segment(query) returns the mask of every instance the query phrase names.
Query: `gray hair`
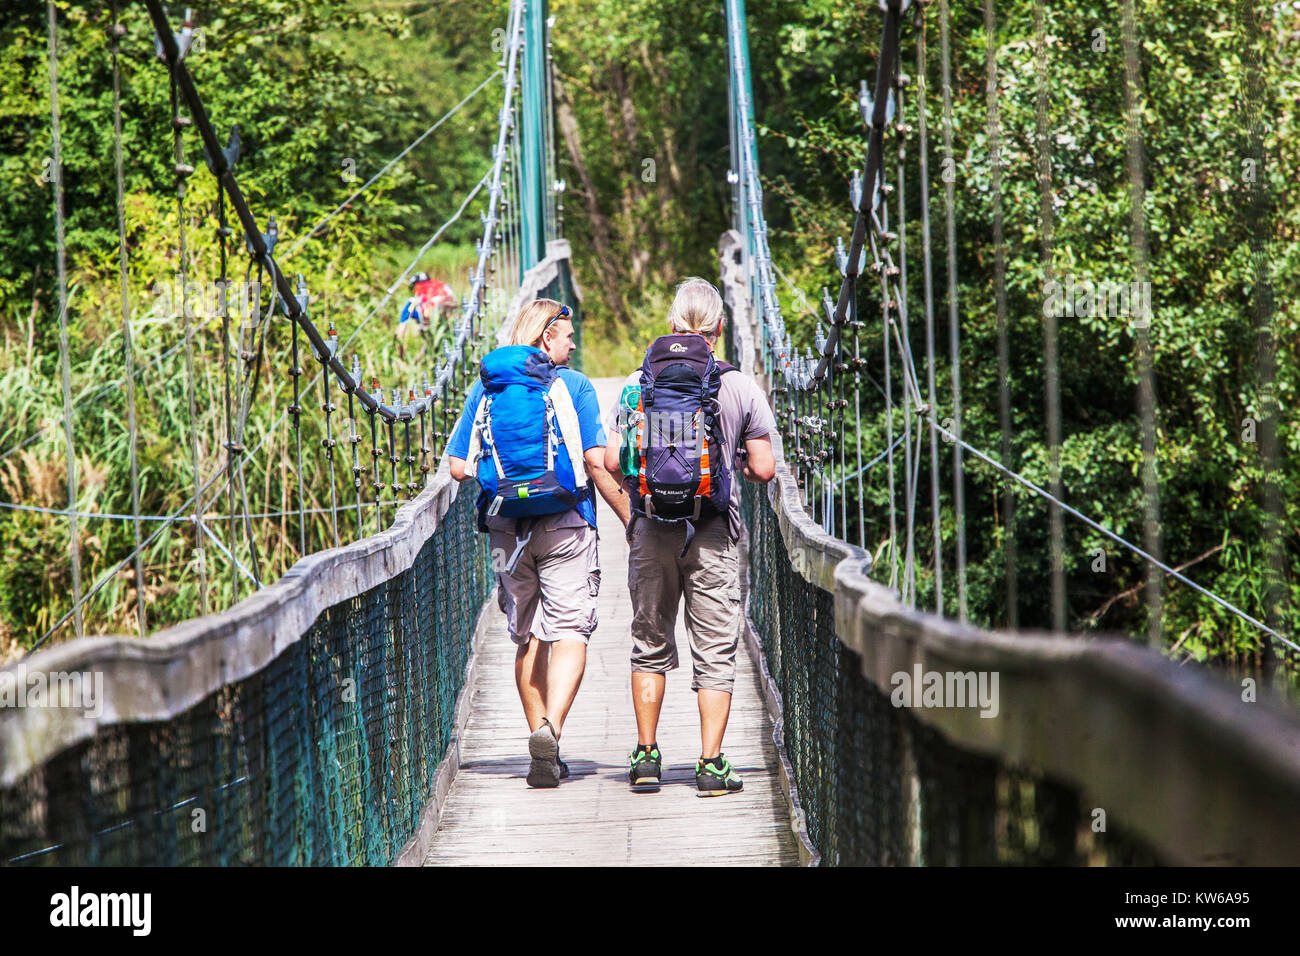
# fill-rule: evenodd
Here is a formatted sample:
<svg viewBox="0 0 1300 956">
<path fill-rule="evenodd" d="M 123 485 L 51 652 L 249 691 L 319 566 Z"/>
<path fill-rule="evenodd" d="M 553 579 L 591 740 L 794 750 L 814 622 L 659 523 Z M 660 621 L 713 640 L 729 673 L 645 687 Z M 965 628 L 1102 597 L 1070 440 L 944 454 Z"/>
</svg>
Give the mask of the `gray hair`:
<svg viewBox="0 0 1300 956">
<path fill-rule="evenodd" d="M 707 280 L 697 277 L 690 277 L 678 284 L 668 318 L 669 325 L 674 333 L 699 332 L 710 338 L 717 337 L 721 332 L 724 315 L 723 301 L 716 288 Z"/>
</svg>

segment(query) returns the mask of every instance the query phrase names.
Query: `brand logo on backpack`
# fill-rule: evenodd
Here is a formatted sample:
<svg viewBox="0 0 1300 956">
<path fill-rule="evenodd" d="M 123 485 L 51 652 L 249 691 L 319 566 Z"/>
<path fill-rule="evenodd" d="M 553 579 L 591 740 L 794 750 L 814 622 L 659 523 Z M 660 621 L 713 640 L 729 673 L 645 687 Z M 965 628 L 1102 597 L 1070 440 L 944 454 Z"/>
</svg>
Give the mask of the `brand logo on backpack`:
<svg viewBox="0 0 1300 956">
<path fill-rule="evenodd" d="M 732 477 L 720 430 L 718 397 L 722 374 L 734 368 L 716 361 L 707 341 L 699 334 L 677 334 L 659 337 L 648 349 L 640 374 L 640 400 L 635 417 L 636 440 L 635 455 L 629 453 L 625 481 L 636 513 L 664 522 L 686 522 L 688 546 L 698 520 L 728 514 Z"/>
</svg>

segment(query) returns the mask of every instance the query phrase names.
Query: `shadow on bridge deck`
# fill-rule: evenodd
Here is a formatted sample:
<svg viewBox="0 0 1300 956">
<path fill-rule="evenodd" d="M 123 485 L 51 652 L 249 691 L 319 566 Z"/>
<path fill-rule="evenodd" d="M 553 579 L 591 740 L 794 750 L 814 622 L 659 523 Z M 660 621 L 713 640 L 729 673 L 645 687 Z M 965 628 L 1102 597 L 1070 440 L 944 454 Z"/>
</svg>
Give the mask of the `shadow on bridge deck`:
<svg viewBox="0 0 1300 956">
<path fill-rule="evenodd" d="M 628 684 L 631 610 L 626 583 L 628 550 L 617 519 L 603 504 L 599 507 L 602 580 L 598 628 L 591 641 L 586 675 L 565 728 L 561 752 L 572 773 L 556 790 L 532 790 L 523 781 L 528 768 L 526 726 L 513 682 L 513 649 L 501 614 L 495 609 L 481 645 L 469 718 L 461 743 L 461 766 L 445 800 L 426 864 L 603 865 L 798 865 L 798 855 L 779 781 L 771 725 L 761 699 L 755 665 L 741 641 L 732 714 L 723 748 L 746 781 L 743 792 L 709 800 L 696 798 L 693 767 L 699 752 L 698 719 L 681 619 L 677 628 L 683 666 L 670 674 L 658 737 L 665 761 L 663 787 L 656 793 L 632 793 L 626 781 L 626 760 L 637 740 Z M 617 400 L 619 380 L 595 379 L 603 409 Z"/>
</svg>

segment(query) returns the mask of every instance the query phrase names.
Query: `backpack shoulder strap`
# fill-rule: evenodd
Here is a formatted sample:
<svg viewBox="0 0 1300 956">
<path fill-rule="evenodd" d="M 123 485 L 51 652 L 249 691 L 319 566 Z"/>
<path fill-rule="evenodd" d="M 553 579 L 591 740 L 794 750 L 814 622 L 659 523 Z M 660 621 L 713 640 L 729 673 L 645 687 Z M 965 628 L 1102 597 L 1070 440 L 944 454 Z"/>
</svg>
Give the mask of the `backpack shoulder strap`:
<svg viewBox="0 0 1300 956">
<path fill-rule="evenodd" d="M 552 381 L 548 393 L 552 403 L 565 447 L 571 462 L 576 488 L 581 489 L 586 486 L 587 478 L 583 455 L 583 448 L 580 425 L 572 396 L 562 376 L 556 374 Z"/>
<path fill-rule="evenodd" d="M 483 447 L 482 432 L 486 424 L 489 397 L 485 392 L 481 398 L 473 416 L 469 444 L 467 454 L 467 461 L 476 472 L 483 453 Z"/>
</svg>

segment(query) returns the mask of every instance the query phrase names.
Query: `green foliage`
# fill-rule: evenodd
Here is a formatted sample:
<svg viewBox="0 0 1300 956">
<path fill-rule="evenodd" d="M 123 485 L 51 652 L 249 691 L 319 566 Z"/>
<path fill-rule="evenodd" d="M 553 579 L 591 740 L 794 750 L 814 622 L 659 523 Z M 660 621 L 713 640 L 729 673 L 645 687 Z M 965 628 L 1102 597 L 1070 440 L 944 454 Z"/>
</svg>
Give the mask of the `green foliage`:
<svg viewBox="0 0 1300 956">
<path fill-rule="evenodd" d="M 1268 608 L 1262 448 L 1247 426 L 1263 417 L 1252 305 L 1257 294 L 1252 232 L 1267 227 L 1261 256 L 1270 265 L 1274 299 L 1284 540 L 1290 578 L 1297 580 L 1297 435 L 1293 420 L 1297 323 L 1294 237 L 1300 220 L 1284 171 L 1294 166 L 1295 14 L 1283 8 L 1259 13 L 1262 37 L 1252 45 L 1237 12 L 1224 8 L 1151 1 L 1140 5 L 1142 121 L 1152 296 L 1163 555 L 1193 579 L 1292 635 L 1300 628 L 1300 606 Z M 1136 282 L 1130 233 L 1120 4 L 1048 4 L 1049 116 L 1056 223 L 1054 247 L 1057 277 Z M 774 254 L 810 302 L 827 277 L 833 239 L 849 232 L 845 184 L 866 142 L 854 104 L 854 79 L 870 76 L 869 63 L 843 74 L 811 40 L 829 32 L 825 18 L 807 26 L 811 59 L 822 59 L 821 101 L 807 88 L 790 95 L 790 69 L 779 50 L 788 31 L 759 26 L 762 10 L 751 9 L 750 39 Z M 997 59 L 1006 233 L 1012 465 L 1042 487 L 1049 485 L 1043 349 L 1044 279 L 1038 232 L 1033 4 L 1024 0 L 998 3 Z M 1142 541 L 1137 341 L 1127 318 L 1103 314 L 1059 319 L 1065 500 L 1131 541 Z M 979 5 L 952 4 L 955 185 L 965 438 L 996 457 L 1000 446 L 991 177 L 985 87 L 985 34 Z M 1143 562 L 1067 515 L 1065 555 L 1070 627 L 1144 632 Z M 971 615 L 988 624 L 1006 623 L 999 475 L 968 457 L 966 487 Z M 1195 657 L 1255 658 L 1264 642 L 1259 632 L 1180 583 L 1167 578 L 1164 629 L 1170 644 Z M 942 122 L 937 9 L 929 8 L 927 90 L 940 409 L 951 408 L 943 245 Z M 1048 521 L 1045 504 L 1016 485 L 1020 626 L 1050 626 Z M 1248 116 L 1262 116 L 1265 159 L 1257 171 L 1274 205 L 1268 226 L 1247 215 Z M 882 550 L 877 573 L 889 579 L 886 472 L 882 465 L 867 488 L 867 546 Z M 942 445 L 946 607 L 956 604 L 950 446 Z M 863 459 L 885 446 L 881 396 L 864 384 Z M 919 189 L 916 134 L 911 135 L 905 184 L 910 250 L 918 249 Z M 922 277 L 914 259 L 909 277 L 913 350 L 923 360 Z M 927 477 L 923 477 L 917 521 L 918 562 L 931 563 Z M 1263 99 L 1248 92 L 1247 62 L 1262 51 Z M 859 3 L 852 23 L 868 23 L 867 48 L 880 28 L 873 4 Z M 881 379 L 879 332 L 863 336 L 870 372 Z M 860 300 L 869 329 L 880 326 L 878 293 L 864 291 Z M 903 69 L 915 75 L 916 28 L 904 29 Z M 933 606 L 933 577 L 922 567 L 919 603 Z M 1093 571 L 1095 550 L 1106 548 L 1106 572 Z M 798 314 L 800 298 L 783 292 L 782 302 Z M 793 324 L 808 343 L 808 319 Z"/>
<path fill-rule="evenodd" d="M 204 33 L 186 59 L 220 138 L 238 124 L 243 145 L 235 174 L 263 229 L 273 213 L 281 232 L 276 254 L 285 272 L 307 276 L 313 317 L 322 329 L 332 319 L 346 340 L 488 168 L 501 86 L 497 79 L 294 253 L 289 247 L 496 69 L 489 23 L 504 23 L 504 5 L 435 18 L 434 4 L 411 18 L 378 13 L 369 4 L 243 0 L 196 7 L 194 20 Z M 216 182 L 203 166 L 201 145 L 192 128 L 184 134 L 185 160 L 196 167 L 184 200 L 187 281 L 182 301 L 168 73 L 154 55 L 151 24 L 142 5 L 123 4 L 120 66 L 130 296 L 137 389 L 142 514 L 172 515 L 194 491 L 180 302 L 185 301 L 194 324 L 199 472 L 204 481 L 222 466 L 225 433 L 222 331 L 215 288 L 220 272 Z M 53 190 L 44 177 L 51 141 L 45 10 L 40 3 L 0 24 L 0 134 L 7 143 L 0 169 L 0 452 L 26 444 L 0 461 L 0 499 L 59 510 L 67 506 L 54 261 Z M 60 4 L 58 62 L 69 281 L 69 315 L 79 511 L 118 514 L 131 512 L 113 153 L 112 79 L 106 4 Z M 66 612 L 71 588 L 67 518 L 7 511 L 0 526 L 0 653 L 35 639 Z M 245 441 L 252 454 L 245 474 L 253 512 L 289 512 L 296 500 L 295 435 L 282 415 L 291 399 L 289 330 L 279 315 L 269 325 Z M 199 610 L 191 525 L 168 527 L 144 552 L 151 629 L 193 616 Z M 348 348 L 388 387 L 418 385 L 440 357 L 440 329 L 399 351 L 392 330 L 408 291 L 399 287 Z M 79 521 L 83 591 L 132 549 L 129 522 L 92 518 Z M 419 264 L 462 292 L 480 227 L 472 211 Z M 87 607 L 87 630 L 133 631 L 136 581 L 128 564 Z M 273 580 L 299 556 L 296 517 L 256 521 L 256 544 L 264 580 Z M 308 507 L 328 506 L 330 493 L 316 451 L 324 428 L 319 412 L 302 417 Z M 232 504 L 219 483 L 204 498 L 210 526 L 246 567 L 251 559 L 241 528 L 221 518 Z M 207 546 L 210 607 L 225 606 L 249 590 L 223 555 Z M 305 531 L 308 551 L 334 544 L 328 515 L 311 517 Z M 231 280 L 256 279 L 240 241 L 229 246 Z M 335 487 L 340 501 L 352 502 L 351 461 L 338 459 Z M 230 341 L 236 344 L 242 312 L 239 285 L 232 289 Z M 303 340 L 304 387 L 317 368 Z M 319 382 L 303 402 L 312 411 L 323 401 Z M 374 506 L 364 512 L 367 532 L 375 528 Z M 262 313 L 270 309 L 269 288 L 263 288 Z"/>
</svg>

